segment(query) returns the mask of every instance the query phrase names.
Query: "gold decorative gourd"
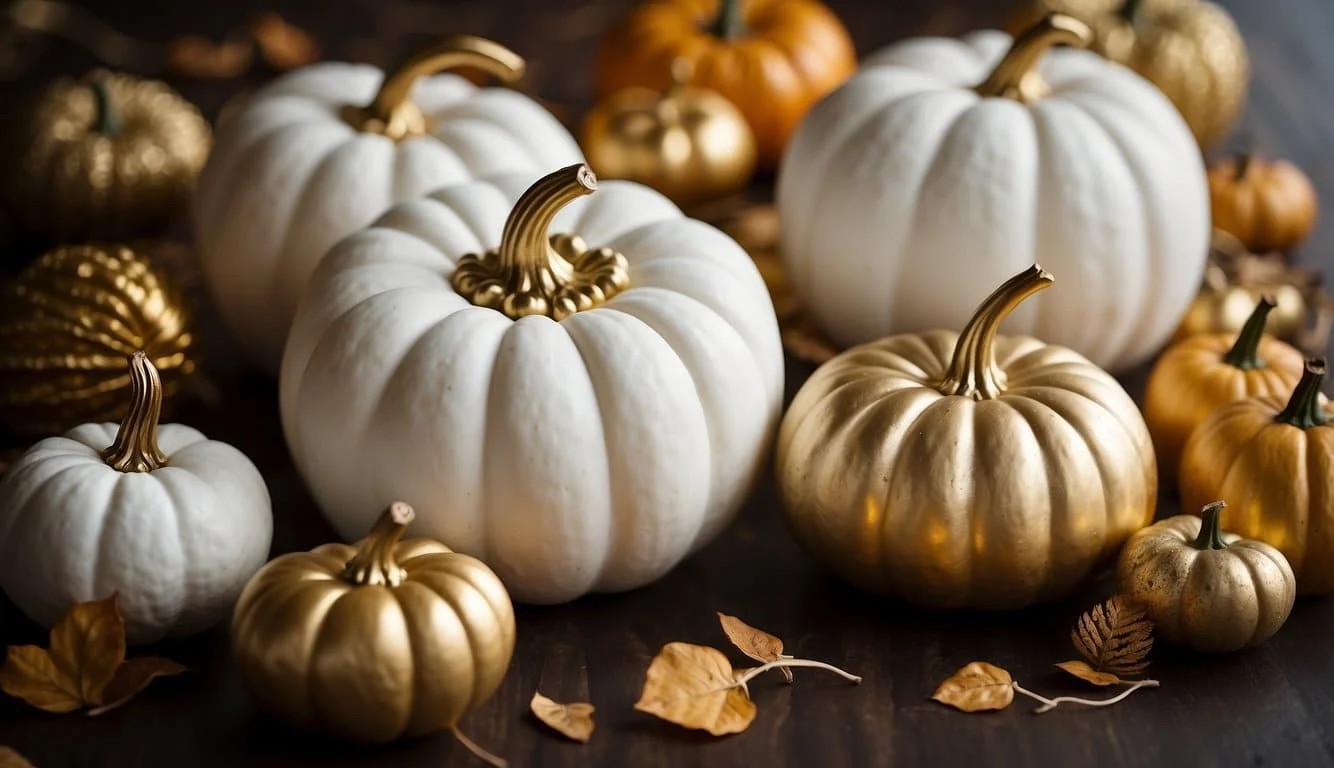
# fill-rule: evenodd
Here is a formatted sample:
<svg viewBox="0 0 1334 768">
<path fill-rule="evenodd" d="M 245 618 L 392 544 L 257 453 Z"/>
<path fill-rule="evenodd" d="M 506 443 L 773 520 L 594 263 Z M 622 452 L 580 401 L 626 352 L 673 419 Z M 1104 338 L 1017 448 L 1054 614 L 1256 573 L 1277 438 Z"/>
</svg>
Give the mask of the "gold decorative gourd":
<svg viewBox="0 0 1334 768">
<path fill-rule="evenodd" d="M 1173 336 L 1173 343 L 1198 334 L 1239 334 L 1259 301 L 1268 296 L 1276 305 L 1267 317 L 1266 330 L 1276 338 L 1289 342 L 1297 341 L 1307 322 L 1309 297 L 1315 290 L 1316 276 L 1308 270 L 1287 265 L 1278 254 L 1252 254 L 1230 234 L 1215 229 L 1213 246 L 1201 289 L 1187 310 Z"/>
<path fill-rule="evenodd" d="M 1244 153 L 1210 167 L 1208 175 L 1213 226 L 1234 236 L 1250 251 L 1287 251 L 1302 243 L 1316 222 L 1318 207 L 1318 197 L 1309 178 L 1292 163 L 1282 160 L 1267 162 Z"/>
<path fill-rule="evenodd" d="M 9 204 L 26 228 L 57 241 L 112 241 L 157 233 L 187 208 L 198 175 L 208 155 L 212 140 L 209 125 L 195 108 L 163 83 L 97 69 L 80 80 L 62 79 L 49 86 L 20 125 L 12 165 L 1 178 Z"/>
<path fill-rule="evenodd" d="M 1160 635 L 1171 642 L 1204 652 L 1230 652 L 1260 644 L 1276 633 L 1289 616 L 1296 594 L 1296 582 L 1292 568 L 1279 550 L 1263 542 L 1244 538 L 1221 530 L 1221 514 L 1227 503 L 1219 501 L 1204 506 L 1201 517 L 1180 514 L 1136 533 L 1126 545 L 1117 564 L 1118 589 L 1146 611 Z"/>
<path fill-rule="evenodd" d="M 20 435 L 37 436 L 60 433 L 82 423 L 121 420 L 132 384 L 124 360 L 141 349 L 159 371 L 168 406 L 187 378 L 194 372 L 192 319 L 177 288 L 144 257 L 124 247 L 83 245 L 54 249 L 27 267 L 16 279 L 0 288 L 0 423 Z"/>
<path fill-rule="evenodd" d="M 1068 596 L 1114 557 L 1131 534 L 1151 522 L 1156 499 L 1156 469 L 1149 435 L 1133 401 L 1112 377 L 1075 352 L 1030 338 L 996 336 L 1003 319 L 1024 299 L 1053 282 L 1050 274 L 1035 266 L 1004 283 L 983 303 L 961 334 L 945 331 L 893 336 L 850 349 L 822 366 L 799 391 L 781 425 L 776 460 L 780 496 L 795 537 L 818 559 L 857 586 L 926 606 L 1013 609 Z"/>
<path fill-rule="evenodd" d="M 1295 573 L 1300 594 L 1326 594 L 1334 592 L 1334 415 L 1320 393 L 1325 374 L 1324 360 L 1307 361 L 1302 377 L 1289 397 L 1274 394 L 1240 401 L 1219 409 L 1195 430 L 1185 448 L 1178 480 L 1183 508 L 1197 508 L 1201 499 L 1226 499 L 1230 505 L 1223 515 L 1223 525 L 1238 534 L 1267 542 L 1283 553 Z"/>
<path fill-rule="evenodd" d="M 297 727 L 326 731 L 355 742 L 381 742 L 456 728 L 460 718 L 490 697 L 506 675 L 516 639 L 513 607 L 501 580 L 481 562 L 428 539 L 399 540 L 414 516 L 411 506 L 397 501 L 382 514 L 367 538 L 355 545 L 329 544 L 304 553 L 290 553 L 273 560 L 253 577 L 236 605 L 231 632 L 233 651 L 244 684 L 261 708 Z"/>
</svg>

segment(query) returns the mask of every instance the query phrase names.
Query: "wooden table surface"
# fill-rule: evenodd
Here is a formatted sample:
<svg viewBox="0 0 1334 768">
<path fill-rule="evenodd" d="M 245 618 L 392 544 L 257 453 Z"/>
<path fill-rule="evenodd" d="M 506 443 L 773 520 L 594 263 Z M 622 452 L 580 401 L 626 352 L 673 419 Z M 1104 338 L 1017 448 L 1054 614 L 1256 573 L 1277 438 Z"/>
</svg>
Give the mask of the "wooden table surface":
<svg viewBox="0 0 1334 768">
<path fill-rule="evenodd" d="M 1257 650 L 1219 658 L 1198 658 L 1162 646 L 1151 672 L 1163 684 L 1113 708 L 1034 715 L 1024 699 L 1003 713 L 968 716 L 927 700 L 939 681 L 970 660 L 988 660 L 1009 669 L 1025 686 L 1049 693 L 1089 693 L 1051 665 L 1074 656 L 1067 630 L 1079 613 L 1106 594 L 1106 584 L 1066 604 L 1011 615 L 931 614 L 865 596 L 839 584 L 805 557 L 783 527 L 771 479 L 766 477 L 729 531 L 659 583 L 631 593 L 518 611 L 518 644 L 510 672 L 498 694 L 462 723 L 469 736 L 519 765 L 707 766 L 1023 765 L 1313 765 L 1334 763 L 1334 600 L 1300 600 L 1283 632 Z M 0 700 L 0 745 L 11 745 L 43 768 L 63 766 L 478 765 L 447 735 L 375 749 L 350 747 L 317 735 L 294 733 L 253 709 L 231 664 L 225 627 L 150 650 L 190 665 L 193 674 L 154 685 L 129 706 L 100 718 L 44 715 L 9 699 Z M 589 99 L 592 41 L 629 3 L 564 0 L 433 2 L 426 0 L 280 2 L 275 9 L 325 42 L 327 56 L 388 64 L 431 36 L 463 30 L 495 37 L 530 57 L 532 89 L 576 115 Z M 1334 211 L 1334 15 L 1330 0 L 1225 0 L 1248 40 L 1256 64 L 1250 104 L 1241 128 L 1264 151 L 1289 157 L 1311 172 L 1327 210 Z M 769 679 L 751 685 L 760 713 L 747 733 L 719 739 L 676 728 L 633 710 L 648 662 L 664 643 L 677 640 L 727 647 L 713 614 L 721 609 L 785 637 L 791 654 L 833 662 L 866 678 L 859 688 L 819 674 L 803 674 L 791 688 Z M 276 514 L 274 554 L 334 539 L 290 465 L 278 426 L 275 383 L 242 364 L 207 305 L 203 306 L 207 372 L 219 396 L 190 403 L 180 418 L 252 456 L 268 480 Z M 953 34 L 1001 23 L 1010 10 L 994 0 L 832 0 L 863 52 L 917 34 Z M 126 0 L 87 6 L 121 30 L 155 43 L 191 32 L 221 37 L 261 8 L 259 0 L 177 3 Z M 597 732 L 585 747 L 547 733 L 528 713 L 527 701 L 536 688 L 559 700 L 591 700 L 597 707 Z M 37 46 L 21 78 L 0 85 L 0 103 L 9 104 L 53 73 L 79 73 L 96 62 L 79 48 L 52 40 Z M 226 98 L 269 77 L 258 66 L 249 76 L 227 81 L 176 81 L 179 88 L 213 117 Z M 0 600 L 0 645 L 46 641 L 9 603 Z M 1334 267 L 1334 216 L 1328 216 L 1299 256 L 1311 266 Z M 40 247 L 10 232 L 0 242 L 10 268 Z M 810 366 L 788 363 L 789 396 L 810 373 Z M 1177 502 L 1167 493 L 1159 514 L 1173 513 Z M 1141 375 L 1126 382 L 1137 396 Z"/>
</svg>

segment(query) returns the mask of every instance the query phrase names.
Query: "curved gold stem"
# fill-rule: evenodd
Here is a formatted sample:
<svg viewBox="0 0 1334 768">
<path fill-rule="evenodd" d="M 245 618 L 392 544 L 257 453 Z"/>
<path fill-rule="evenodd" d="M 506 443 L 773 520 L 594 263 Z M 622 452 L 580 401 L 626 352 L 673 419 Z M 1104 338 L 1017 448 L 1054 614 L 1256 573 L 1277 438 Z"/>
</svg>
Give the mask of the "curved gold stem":
<svg viewBox="0 0 1334 768">
<path fill-rule="evenodd" d="M 995 361 L 994 346 L 999 327 L 1010 312 L 1027 298 L 1052 284 L 1054 277 L 1035 263 L 1030 268 L 1006 281 L 984 301 L 959 336 L 947 374 L 939 388 L 944 394 L 969 397 L 975 400 L 991 399 L 1000 395 L 1006 384 L 1004 373 L 997 368 Z"/>
<path fill-rule="evenodd" d="M 548 266 L 564 277 L 568 277 L 569 265 L 552 249 L 549 239 L 549 229 L 557 213 L 568 204 L 579 197 L 593 193 L 597 188 L 596 177 L 586 165 L 577 164 L 562 169 L 540 179 L 521 195 L 513 207 L 505 223 L 498 252 L 500 267 L 513 273 L 534 274 Z"/>
<path fill-rule="evenodd" d="M 357 552 L 347 563 L 342 573 L 342 578 L 359 586 L 398 586 L 406 576 L 404 569 L 397 563 L 394 551 L 406 528 L 416 517 L 412 507 L 404 502 L 398 501 L 391 504 L 380 516 L 366 538 L 359 544 Z"/>
<path fill-rule="evenodd" d="M 157 431 L 161 410 L 163 393 L 161 381 L 157 370 L 144 352 L 140 351 L 128 357 L 131 388 L 130 403 L 113 443 L 100 454 L 104 461 L 115 470 L 122 472 L 150 472 L 167 465 L 168 459 L 157 444 Z"/>
<path fill-rule="evenodd" d="M 1065 45 L 1084 48 L 1092 41 L 1092 33 L 1088 26 L 1073 17 L 1058 13 L 1050 13 L 1016 38 L 1009 50 L 983 82 L 974 88 L 981 97 L 1000 97 L 1014 99 L 1026 104 L 1043 98 L 1049 91 L 1049 87 L 1036 70 L 1037 63 L 1052 46 Z"/>
</svg>

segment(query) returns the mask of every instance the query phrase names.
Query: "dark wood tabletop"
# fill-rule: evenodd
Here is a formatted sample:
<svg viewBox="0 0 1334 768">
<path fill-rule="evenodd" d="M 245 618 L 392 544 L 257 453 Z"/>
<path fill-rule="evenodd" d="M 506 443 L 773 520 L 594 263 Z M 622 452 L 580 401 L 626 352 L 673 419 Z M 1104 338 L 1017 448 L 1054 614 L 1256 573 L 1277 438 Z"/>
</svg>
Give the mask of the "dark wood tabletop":
<svg viewBox="0 0 1334 768">
<path fill-rule="evenodd" d="M 1009 669 L 1024 686 L 1052 694 L 1091 694 L 1052 665 L 1075 656 L 1068 631 L 1078 614 L 1109 593 L 1104 582 L 1069 603 L 1014 614 L 928 613 L 860 594 L 833 579 L 803 554 L 784 528 L 770 475 L 762 481 L 730 530 L 655 585 L 626 594 L 589 597 L 564 606 L 518 608 L 518 642 L 511 669 L 499 692 L 462 724 L 471 738 L 518 765 L 707 766 L 1028 765 L 1327 765 L 1334 761 L 1334 600 L 1300 599 L 1283 631 L 1259 649 L 1223 657 L 1197 657 L 1161 645 L 1150 673 L 1163 684 L 1107 709 L 1064 709 L 1038 716 L 1024 699 L 1001 714 L 964 715 L 927 700 L 938 683 L 969 660 L 987 660 Z M 189 665 L 191 674 L 156 683 L 130 705 L 102 717 L 47 715 L 0 696 L 0 745 L 12 746 L 39 766 L 478 766 L 448 734 L 379 748 L 350 747 L 324 736 L 292 732 L 255 711 L 241 687 L 222 626 L 200 636 L 147 649 Z M 152 44 L 195 32 L 219 39 L 267 5 L 320 38 L 327 57 L 389 64 L 434 35 L 467 31 L 499 39 L 530 59 L 528 88 L 574 119 L 590 100 L 593 41 L 630 4 L 625 0 L 464 0 L 393 0 L 177 2 L 123 0 L 84 6 L 113 26 Z M 1334 8 L 1330 0 L 1224 0 L 1248 40 L 1255 68 L 1250 105 L 1238 130 L 1263 151 L 1289 158 L 1311 173 L 1327 211 L 1334 211 Z M 746 733 L 720 739 L 681 729 L 633 710 L 649 661 L 665 642 L 680 640 L 727 648 L 714 612 L 733 613 L 786 639 L 790 653 L 833 663 L 865 677 L 858 688 L 819 673 L 799 675 L 794 686 L 763 678 L 750 686 L 760 714 Z M 179 419 L 238 447 L 253 459 L 268 480 L 275 511 L 274 555 L 335 539 L 290 464 L 279 426 L 275 382 L 245 365 L 201 296 L 207 394 L 186 403 Z M 953 34 L 1001 24 L 1011 11 L 1001 0 L 831 0 L 864 55 L 892 41 L 922 34 Z M 0 104 L 10 105 L 53 74 L 81 72 L 98 62 L 79 46 L 51 38 L 25 50 L 20 76 L 0 85 Z M 528 713 L 528 699 L 537 688 L 557 700 L 589 700 L 597 706 L 597 731 L 588 745 L 571 744 L 547 731 Z M 171 81 L 212 118 L 227 98 L 273 76 L 258 65 L 249 74 L 230 80 Z M 0 599 L 0 645 L 45 641 L 45 633 Z M 1334 219 L 1324 217 L 1298 259 L 1312 267 L 1334 268 Z M 0 241 L 6 270 L 37 253 L 41 245 L 8 230 Z M 811 366 L 788 362 L 788 397 L 809 376 Z M 1174 514 L 1177 501 L 1168 489 L 1158 514 Z M 1138 397 L 1143 375 L 1125 381 Z"/>
</svg>

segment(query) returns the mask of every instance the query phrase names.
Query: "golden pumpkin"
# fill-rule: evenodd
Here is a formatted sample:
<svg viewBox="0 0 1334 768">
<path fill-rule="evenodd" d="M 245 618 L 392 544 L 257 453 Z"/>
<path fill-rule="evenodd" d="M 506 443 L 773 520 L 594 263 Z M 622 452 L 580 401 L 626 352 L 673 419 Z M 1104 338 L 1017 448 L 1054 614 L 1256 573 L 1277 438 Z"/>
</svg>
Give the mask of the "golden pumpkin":
<svg viewBox="0 0 1334 768">
<path fill-rule="evenodd" d="M 1317 195 L 1308 177 L 1292 163 L 1283 160 L 1267 162 L 1243 154 L 1210 167 L 1208 175 L 1213 226 L 1237 237 L 1245 247 L 1252 251 L 1288 251 L 1302 242 L 1313 228 L 1317 216 L 1318 202 Z"/>
<path fill-rule="evenodd" d="M 1268 296 L 1276 306 L 1267 318 L 1267 329 L 1274 337 L 1290 342 L 1295 341 L 1303 331 L 1308 313 L 1308 294 L 1313 291 L 1313 274 L 1306 270 L 1281 264 L 1281 258 L 1244 253 L 1237 261 L 1230 274 L 1220 263 L 1211 260 L 1207 265 L 1201 290 L 1188 308 L 1171 341 L 1176 342 L 1198 334 L 1238 334 L 1258 302 Z"/>
<path fill-rule="evenodd" d="M 1229 403 L 1250 397 L 1286 393 L 1302 374 L 1302 356 L 1299 350 L 1264 333 L 1267 316 L 1277 305 L 1265 296 L 1258 302 L 1239 334 L 1207 334 L 1192 336 L 1169 347 L 1154 366 L 1147 383 L 1144 400 L 1144 415 L 1156 449 L 1159 466 L 1170 476 L 1175 475 L 1183 448 L 1192 431 L 1216 409 Z"/>
<path fill-rule="evenodd" d="M 164 83 L 98 70 L 80 80 L 60 79 L 46 89 L 21 125 L 14 149 L 20 154 L 1 178 L 11 207 L 26 228 L 58 241 L 117 240 L 157 233 L 186 208 L 212 143 L 210 127 L 197 110 Z"/>
<path fill-rule="evenodd" d="M 379 742 L 455 728 L 461 717 L 487 699 L 505 677 L 515 644 L 515 623 L 512 605 L 503 584 L 485 564 L 428 539 L 398 540 L 414 517 L 411 507 L 398 501 L 383 513 L 367 538 L 356 545 L 332 544 L 279 557 L 257 572 L 237 602 L 231 633 L 233 650 L 243 682 L 261 708 L 300 728 L 325 730 L 352 741 Z"/>
<path fill-rule="evenodd" d="M 1230 652 L 1260 644 L 1275 634 L 1287 619 L 1295 600 L 1296 586 L 1293 570 L 1280 552 L 1268 544 L 1221 531 L 1220 518 L 1225 502 L 1219 501 L 1204 506 L 1201 517 L 1182 514 L 1160 522 L 1133 535 L 1118 560 L 1117 577 L 1120 591 L 1144 609 L 1160 635 L 1171 642 L 1204 652 Z"/>
<path fill-rule="evenodd" d="M 779 491 L 791 529 L 806 549 L 841 576 L 864 589 L 928 606 L 1012 609 L 1068 596 L 1114 557 L 1128 537 L 1151 520 L 1156 499 L 1156 470 L 1150 439 L 1135 404 L 1112 377 L 1075 352 L 1025 337 L 997 337 L 999 324 L 1022 300 L 1053 282 L 1050 274 L 1035 266 L 1005 283 L 983 303 L 961 334 L 944 331 L 893 336 L 850 349 L 819 368 L 798 393 L 781 425 L 776 458 Z"/>
<path fill-rule="evenodd" d="M 131 380 L 124 359 L 142 349 L 159 372 L 168 406 L 195 369 L 192 318 L 178 289 L 148 259 L 124 247 L 83 245 L 54 249 L 27 267 L 16 279 L 0 288 L 0 423 L 17 433 L 30 436 L 58 434 L 85 422 L 120 421 L 129 400 Z"/>
<path fill-rule="evenodd" d="M 1182 458 L 1179 486 L 1183 508 L 1193 508 L 1203 499 L 1225 498 L 1230 505 L 1223 515 L 1223 526 L 1241 535 L 1270 543 L 1285 555 L 1295 573 L 1300 594 L 1334 593 L 1334 418 L 1320 392 L 1326 370 L 1322 360 L 1309 361 L 1290 398 L 1270 395 L 1237 402 L 1218 410 L 1192 434 Z"/>
</svg>

